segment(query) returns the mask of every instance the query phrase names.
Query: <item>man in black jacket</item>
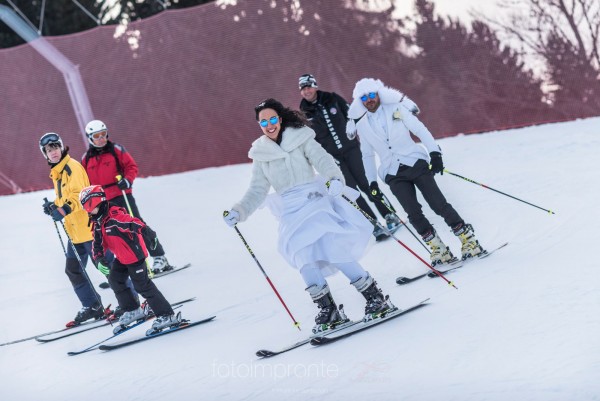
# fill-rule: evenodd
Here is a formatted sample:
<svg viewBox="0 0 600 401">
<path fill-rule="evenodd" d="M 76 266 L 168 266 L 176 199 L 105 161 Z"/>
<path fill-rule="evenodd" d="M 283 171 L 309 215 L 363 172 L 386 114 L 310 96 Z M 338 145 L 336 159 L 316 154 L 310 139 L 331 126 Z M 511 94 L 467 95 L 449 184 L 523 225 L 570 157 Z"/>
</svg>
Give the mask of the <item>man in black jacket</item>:
<svg viewBox="0 0 600 401">
<path fill-rule="evenodd" d="M 371 198 L 368 181 L 365 174 L 359 142 L 355 138 L 349 139 L 345 132 L 347 121 L 348 104 L 342 97 L 335 93 L 318 90 L 317 82 L 312 74 L 304 74 L 299 79 L 299 85 L 300 93 L 303 98 L 300 104 L 300 108 L 306 115 L 310 123 L 311 128 L 316 132 L 316 139 L 328 153 L 334 157 L 344 176 L 347 186 L 359 189 L 373 201 L 381 216 L 385 218 L 388 229 L 393 232 L 399 228 L 400 222 L 397 216 L 389 211 L 384 204 Z M 357 203 L 367 214 L 376 220 L 375 215 L 363 197 L 359 196 Z M 373 234 L 379 242 L 388 237 L 381 229 L 375 227 Z"/>
</svg>

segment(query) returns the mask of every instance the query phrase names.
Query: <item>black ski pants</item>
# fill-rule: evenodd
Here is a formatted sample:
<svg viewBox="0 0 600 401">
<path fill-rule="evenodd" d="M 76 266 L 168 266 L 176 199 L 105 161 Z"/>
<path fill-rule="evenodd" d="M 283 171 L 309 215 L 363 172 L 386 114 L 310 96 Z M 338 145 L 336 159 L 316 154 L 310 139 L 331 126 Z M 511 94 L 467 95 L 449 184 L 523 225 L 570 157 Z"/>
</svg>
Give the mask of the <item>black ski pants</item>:
<svg viewBox="0 0 600 401">
<path fill-rule="evenodd" d="M 136 291 L 146 299 L 150 307 L 157 316 L 173 314 L 173 310 L 169 303 L 158 289 L 152 280 L 149 278 L 145 260 L 141 260 L 132 264 L 126 265 L 122 264 L 119 260 L 115 259 L 108 278 L 110 285 L 114 292 L 119 305 L 124 311 L 132 311 L 139 307 L 139 300 L 132 294 L 127 285 L 127 278 L 130 277 Z"/>
<path fill-rule="evenodd" d="M 359 147 L 355 147 L 346 152 L 341 157 L 337 158 L 341 170 L 345 179 L 347 186 L 355 189 L 357 188 L 364 193 L 371 199 L 369 193 L 370 195 L 369 183 L 367 179 L 362 158 L 362 154 Z M 367 213 L 371 217 L 376 220 L 377 218 L 362 195 L 358 197 L 357 203 L 361 209 Z M 384 217 L 390 212 L 382 202 L 378 201 L 374 201 L 375 206 L 382 217 Z"/>
<path fill-rule="evenodd" d="M 157 245 L 155 249 L 151 249 L 151 245 L 149 240 L 144 237 L 144 242 L 149 253 L 153 257 L 160 256 L 164 256 L 165 252 L 159 240 L 157 234 Z M 127 200 L 131 208 L 134 217 L 136 217 L 143 221 L 144 221 L 140 214 L 134 198 L 131 194 L 127 194 Z M 110 204 L 111 203 L 124 208 L 129 212 L 129 210 L 125 201 L 125 198 L 121 195 L 110 200 Z"/>
<path fill-rule="evenodd" d="M 432 226 L 423 213 L 421 204 L 417 201 L 416 189 L 419 189 L 426 201 L 434 212 L 443 218 L 448 226 L 453 227 L 464 222 L 455 209 L 447 201 L 435 181 L 434 174 L 430 171 L 428 163 L 420 158 L 413 167 L 402 165 L 400 166 L 396 175 L 386 175 L 385 182 L 389 185 L 392 192 L 397 198 L 407 215 L 410 222 L 419 234 L 422 236 L 432 230 Z"/>
</svg>

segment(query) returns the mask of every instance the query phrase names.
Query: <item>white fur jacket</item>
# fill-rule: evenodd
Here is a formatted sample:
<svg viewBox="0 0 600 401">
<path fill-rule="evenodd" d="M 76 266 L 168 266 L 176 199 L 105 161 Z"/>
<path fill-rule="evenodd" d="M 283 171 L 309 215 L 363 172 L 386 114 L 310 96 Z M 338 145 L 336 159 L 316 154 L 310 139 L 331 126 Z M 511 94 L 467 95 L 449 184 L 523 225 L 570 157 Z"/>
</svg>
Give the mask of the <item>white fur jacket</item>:
<svg viewBox="0 0 600 401">
<path fill-rule="evenodd" d="M 245 221 L 265 200 L 271 186 L 280 194 L 293 187 L 311 182 L 315 179 L 315 170 L 327 180 L 336 179 L 345 182 L 341 171 L 333 159 L 315 139 L 315 132 L 307 127 L 287 128 L 282 134 L 282 140 L 280 145 L 263 135 L 254 141 L 248 155 L 253 161 L 252 177 L 249 188 L 241 200 L 231 208 L 240 214 L 240 221 Z"/>
</svg>

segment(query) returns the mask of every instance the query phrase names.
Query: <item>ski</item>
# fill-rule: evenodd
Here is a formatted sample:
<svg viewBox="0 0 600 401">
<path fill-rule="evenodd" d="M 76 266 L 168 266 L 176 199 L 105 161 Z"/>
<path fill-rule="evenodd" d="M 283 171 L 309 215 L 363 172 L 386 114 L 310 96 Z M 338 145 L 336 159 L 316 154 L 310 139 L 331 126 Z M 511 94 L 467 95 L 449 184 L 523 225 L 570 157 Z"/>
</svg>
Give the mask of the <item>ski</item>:
<svg viewBox="0 0 600 401">
<path fill-rule="evenodd" d="M 485 253 L 479 255 L 474 258 L 469 258 L 463 261 L 465 262 L 474 261 L 474 260 L 483 259 L 489 256 L 498 250 L 503 248 L 508 245 L 508 241 L 490 251 L 485 251 Z M 440 273 L 445 274 L 453 271 L 464 266 L 462 263 L 460 266 L 451 267 L 451 268 L 441 271 L 440 272 Z M 436 276 L 435 273 L 431 272 L 427 273 L 428 277 L 432 278 Z"/>
<path fill-rule="evenodd" d="M 100 320 L 92 320 L 81 323 L 81 324 L 69 327 L 65 327 L 60 329 L 51 331 L 21 339 L 15 340 L 0 344 L 0 346 L 3 346 L 22 342 L 35 339 L 39 337 L 42 337 L 73 330 L 81 327 L 90 325 L 94 323 L 104 322 L 104 319 Z"/>
<path fill-rule="evenodd" d="M 312 339 L 318 336 L 322 336 L 321 337 L 329 335 L 356 324 L 361 323 L 361 321 L 349 321 L 339 325 L 332 329 L 314 335 L 299 341 L 295 343 L 275 351 L 270 350 L 262 349 L 256 352 L 256 355 L 259 357 L 266 358 L 281 354 L 289 351 L 309 343 Z"/>
<path fill-rule="evenodd" d="M 168 266 L 172 268 L 159 273 L 155 273 L 152 279 L 156 279 L 170 274 L 175 273 L 188 268 L 191 267 L 191 262 L 180 267 L 170 266 Z"/>
<path fill-rule="evenodd" d="M 336 335 L 330 336 L 321 336 L 313 338 L 310 342 L 312 346 L 318 346 L 328 344 L 353 335 L 362 331 L 391 320 L 422 307 L 426 305 L 430 298 L 428 298 L 406 309 L 395 309 L 387 313 L 383 316 L 367 321 L 361 321 L 360 324 L 354 325 L 346 330 L 342 331 Z"/>
<path fill-rule="evenodd" d="M 191 267 L 191 262 L 180 267 L 173 266 L 169 265 L 167 269 L 159 273 L 155 273 L 152 278 L 152 279 L 156 279 L 170 274 L 175 273 L 188 268 Z M 111 287 L 109 285 L 107 282 L 99 283 L 99 287 L 103 289 L 107 289 Z"/>
<path fill-rule="evenodd" d="M 429 275 L 430 274 L 437 276 L 432 270 L 429 271 L 414 277 L 410 278 L 401 276 L 396 279 L 396 283 L 399 285 L 404 285 L 416 281 Z M 457 268 L 462 267 L 462 261 L 456 258 L 453 260 L 441 266 L 451 266 L 451 268 Z M 437 268 L 440 266 L 439 264 L 433 267 L 441 273 L 443 272 Z M 452 270 L 448 269 L 444 271 Z"/>
<path fill-rule="evenodd" d="M 171 333 L 189 328 L 195 326 L 208 322 L 212 321 L 217 316 L 213 316 L 200 320 L 194 321 L 190 321 L 184 320 L 180 325 L 173 327 L 168 328 L 158 332 L 135 339 L 119 343 L 106 345 L 100 345 L 99 349 L 103 351 L 108 351 L 117 349 L 138 343 Z"/>
<path fill-rule="evenodd" d="M 96 325 L 88 327 L 85 327 L 81 330 L 74 331 L 70 331 L 64 334 L 60 333 L 65 330 L 62 330 L 57 333 L 53 333 L 45 334 L 40 336 L 34 337 L 37 342 L 46 343 L 54 341 L 84 332 L 92 330 L 97 328 L 106 326 L 112 323 L 105 319 L 104 320 L 89 322 L 90 323 L 101 323 Z M 171 304 L 172 307 L 176 307 L 188 302 L 194 301 L 197 298 L 193 297 L 188 299 Z M 150 318 L 154 317 L 154 315 L 147 316 Z M 75 328 L 83 326 L 83 325 L 75 326 Z M 55 336 L 53 334 L 59 334 Z"/>
<path fill-rule="evenodd" d="M 79 351 L 72 351 L 66 353 L 71 356 L 79 355 L 93 350 L 97 348 L 97 347 L 105 342 L 110 340 L 130 330 L 144 323 L 148 320 L 154 318 L 154 314 L 152 317 L 148 316 L 144 319 L 139 320 L 131 325 L 124 328 L 120 331 L 118 333 L 114 334 L 107 338 L 90 346 Z"/>
</svg>

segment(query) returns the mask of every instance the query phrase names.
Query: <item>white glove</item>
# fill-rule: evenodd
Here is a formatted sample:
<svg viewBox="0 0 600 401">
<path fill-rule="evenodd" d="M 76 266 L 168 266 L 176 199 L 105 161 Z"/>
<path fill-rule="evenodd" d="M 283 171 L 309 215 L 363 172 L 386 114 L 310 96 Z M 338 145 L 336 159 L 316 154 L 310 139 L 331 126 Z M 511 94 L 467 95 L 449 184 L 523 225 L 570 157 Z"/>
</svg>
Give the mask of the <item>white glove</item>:
<svg viewBox="0 0 600 401">
<path fill-rule="evenodd" d="M 223 218 L 225 222 L 228 226 L 233 227 L 239 222 L 239 217 L 240 219 L 239 213 L 235 210 L 231 209 L 233 210 L 225 211 L 223 213 Z"/>
<path fill-rule="evenodd" d="M 328 194 L 333 197 L 341 195 L 344 187 L 344 185 L 340 180 L 336 179 L 333 179 L 328 182 Z"/>
</svg>

